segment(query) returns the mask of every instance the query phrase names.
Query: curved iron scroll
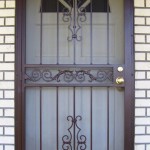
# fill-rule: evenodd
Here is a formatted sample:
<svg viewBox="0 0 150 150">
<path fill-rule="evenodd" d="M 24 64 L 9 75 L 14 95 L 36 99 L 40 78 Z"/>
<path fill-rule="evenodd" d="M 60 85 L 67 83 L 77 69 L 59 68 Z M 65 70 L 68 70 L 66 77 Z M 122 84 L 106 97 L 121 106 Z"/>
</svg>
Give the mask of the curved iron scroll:
<svg viewBox="0 0 150 150">
<path fill-rule="evenodd" d="M 73 0 L 73 2 L 70 1 L 72 0 L 69 0 L 67 1 L 70 7 L 70 10 L 68 10 L 65 6 L 63 10 L 63 15 L 62 19 L 64 22 L 68 22 L 68 28 L 71 34 L 72 35 L 67 37 L 68 41 L 72 41 L 74 39 L 78 40 L 76 41 L 81 41 L 82 39 L 81 34 L 79 37 L 78 33 L 81 28 L 81 23 L 86 21 L 86 7 L 80 7 L 81 3 L 81 0 Z M 71 5 L 73 5 L 72 7 Z"/>
<path fill-rule="evenodd" d="M 71 122 L 71 124 L 69 128 L 68 129 L 69 135 L 64 135 L 62 138 L 63 146 L 62 144 L 62 149 L 65 150 L 72 150 L 72 135 L 71 130 L 73 127 L 77 129 L 78 130 L 76 136 L 77 141 L 76 150 L 86 150 L 87 145 L 86 144 L 86 136 L 84 135 L 80 135 L 81 129 L 78 125 L 78 121 L 81 121 L 82 119 L 82 117 L 80 116 L 76 116 L 76 118 L 71 117 L 73 116 L 69 116 L 68 115 L 67 120 Z"/>
<path fill-rule="evenodd" d="M 58 70 L 42 69 L 39 68 L 39 69 L 30 70 L 29 72 L 26 72 L 26 75 L 25 79 L 30 81 L 35 82 L 43 80 L 45 82 L 50 82 L 55 81 L 59 83 L 64 82 L 69 83 L 74 81 L 77 82 L 81 83 L 84 82 L 90 82 L 90 83 L 95 81 L 96 82 L 103 82 L 108 80 L 109 82 L 111 81 L 112 83 L 113 79 L 113 71 L 108 69 L 90 70 L 73 70 L 75 71 L 69 70 Z"/>
<path fill-rule="evenodd" d="M 106 0 L 100 0 L 102 1 L 96 0 L 92 0 L 94 1 L 88 0 L 58 0 L 58 2 L 54 0 L 55 1 L 43 0 L 42 0 L 42 4 L 41 9 L 42 12 L 54 12 L 61 13 L 62 11 L 63 15 L 62 20 L 67 23 L 68 23 L 68 28 L 70 32 L 70 36 L 67 37 L 68 41 L 72 41 L 74 39 L 78 41 L 80 41 L 82 40 L 82 36 L 80 35 L 78 35 L 79 30 L 81 30 L 83 21 L 84 22 L 86 22 L 87 19 L 86 14 L 88 12 L 92 13 L 93 12 L 107 12 L 109 6 L 108 5 Z M 91 10 L 91 6 L 92 4 L 92 8 Z M 109 12 L 110 12 L 110 8 L 109 8 Z"/>
</svg>

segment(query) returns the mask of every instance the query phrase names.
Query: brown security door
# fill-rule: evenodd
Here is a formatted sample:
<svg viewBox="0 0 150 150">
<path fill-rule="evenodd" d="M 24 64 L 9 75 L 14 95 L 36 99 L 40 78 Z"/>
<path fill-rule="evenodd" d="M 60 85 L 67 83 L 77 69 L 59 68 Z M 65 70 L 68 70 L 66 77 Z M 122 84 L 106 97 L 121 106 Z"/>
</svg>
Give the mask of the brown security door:
<svg viewBox="0 0 150 150">
<path fill-rule="evenodd" d="M 16 59 L 16 150 L 133 150 L 134 140 L 134 100 L 133 89 L 134 85 L 133 64 L 133 40 L 132 31 L 133 25 L 132 2 L 128 0 L 57 0 L 53 1 L 47 0 L 17 0 L 16 45 L 17 52 Z"/>
</svg>

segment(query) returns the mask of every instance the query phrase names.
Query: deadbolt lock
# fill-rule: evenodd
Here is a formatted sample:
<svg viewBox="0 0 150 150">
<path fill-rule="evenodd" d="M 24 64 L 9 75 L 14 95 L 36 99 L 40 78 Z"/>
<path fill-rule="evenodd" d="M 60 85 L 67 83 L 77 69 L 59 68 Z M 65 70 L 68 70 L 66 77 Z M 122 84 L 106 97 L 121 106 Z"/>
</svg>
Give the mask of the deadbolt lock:
<svg viewBox="0 0 150 150">
<path fill-rule="evenodd" d="M 118 77 L 116 80 L 116 82 L 118 85 L 123 84 L 124 84 L 124 78 L 122 77 Z"/>
<path fill-rule="evenodd" d="M 123 72 L 124 68 L 120 66 L 120 67 L 117 68 L 118 72 Z"/>
</svg>

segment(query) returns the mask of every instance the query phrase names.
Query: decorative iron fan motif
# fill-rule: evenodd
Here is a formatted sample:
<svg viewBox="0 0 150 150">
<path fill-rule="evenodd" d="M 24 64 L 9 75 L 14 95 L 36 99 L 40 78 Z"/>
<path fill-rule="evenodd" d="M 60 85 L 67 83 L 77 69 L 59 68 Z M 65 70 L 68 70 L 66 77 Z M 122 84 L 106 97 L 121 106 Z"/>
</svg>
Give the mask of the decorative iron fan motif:
<svg viewBox="0 0 150 150">
<path fill-rule="evenodd" d="M 67 41 L 71 41 L 74 39 L 81 42 L 82 38 L 81 34 L 79 34 L 77 33 L 81 30 L 82 24 L 82 23 L 86 22 L 87 18 L 87 12 L 91 13 L 94 12 L 109 12 L 109 9 L 108 0 L 100 0 L 102 1 L 96 0 L 62 0 L 54 1 L 50 2 L 49 0 L 42 0 L 42 12 L 55 12 L 59 13 L 59 12 L 63 13 L 63 15 L 62 20 L 66 23 L 68 24 L 68 29 L 70 32 L 70 33 L 67 39 L 69 40 Z"/>
<path fill-rule="evenodd" d="M 42 0 L 42 12 L 63 12 L 64 7 L 65 8 L 69 10 L 72 8 L 73 8 L 73 3 L 77 3 L 77 4 L 79 7 L 79 9 L 83 7 L 86 9 L 86 12 L 108 12 L 106 11 L 110 10 L 108 6 L 108 0 L 56 0 L 52 1 L 46 0 Z"/>
</svg>

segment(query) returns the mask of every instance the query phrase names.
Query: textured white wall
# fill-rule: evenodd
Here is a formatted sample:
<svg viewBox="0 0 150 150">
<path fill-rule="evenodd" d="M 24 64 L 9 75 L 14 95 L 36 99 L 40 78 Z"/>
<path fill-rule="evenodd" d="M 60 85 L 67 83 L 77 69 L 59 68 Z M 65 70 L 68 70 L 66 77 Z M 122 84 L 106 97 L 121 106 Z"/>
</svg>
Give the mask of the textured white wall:
<svg viewBox="0 0 150 150">
<path fill-rule="evenodd" d="M 135 71 L 136 69 L 135 76 L 135 90 L 136 88 L 135 95 L 135 123 L 135 150 L 150 150 L 150 0 L 135 0 L 135 51 Z"/>
<path fill-rule="evenodd" d="M 15 1 L 13 0 L 0 0 L 0 150 L 14 150 L 14 32 L 15 18 L 14 20 L 15 12 Z"/>
</svg>

